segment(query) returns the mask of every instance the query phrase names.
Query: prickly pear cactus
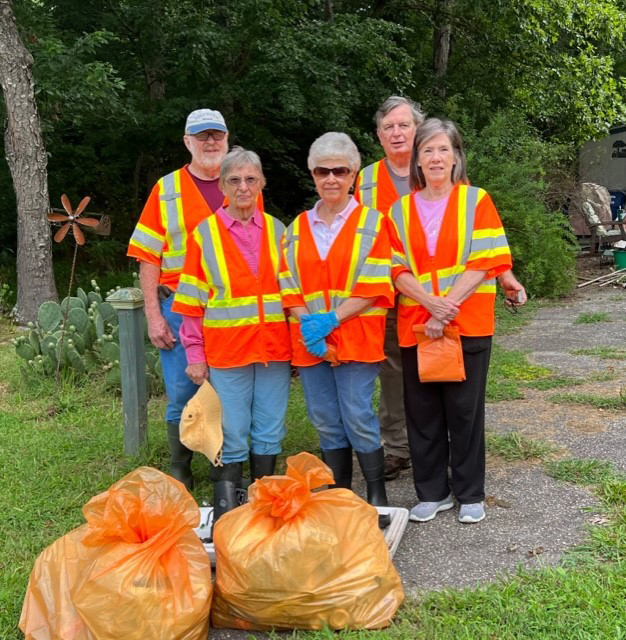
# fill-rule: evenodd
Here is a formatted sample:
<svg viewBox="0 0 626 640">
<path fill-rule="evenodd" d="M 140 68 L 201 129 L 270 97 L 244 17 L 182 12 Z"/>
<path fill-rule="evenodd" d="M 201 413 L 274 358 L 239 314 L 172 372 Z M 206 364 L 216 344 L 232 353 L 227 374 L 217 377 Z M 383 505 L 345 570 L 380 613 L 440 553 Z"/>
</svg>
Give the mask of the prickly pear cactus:
<svg viewBox="0 0 626 640">
<path fill-rule="evenodd" d="M 62 370 L 70 370 L 83 375 L 86 371 L 101 372 L 107 385 L 112 388 L 120 389 L 120 364 L 119 329 L 117 313 L 111 304 L 103 300 L 96 282 L 92 281 L 93 290 L 88 292 L 78 288 L 75 297 L 66 298 L 60 305 L 55 302 L 46 302 L 40 306 L 36 325 L 30 323 L 28 333 L 13 341 L 18 356 L 24 361 L 23 372 L 27 375 L 49 376 L 54 374 L 59 361 Z M 155 395 L 163 392 L 162 371 L 158 353 L 149 342 L 146 334 L 146 371 L 149 394 Z M 67 310 L 67 318 L 64 327 L 64 315 Z"/>
</svg>

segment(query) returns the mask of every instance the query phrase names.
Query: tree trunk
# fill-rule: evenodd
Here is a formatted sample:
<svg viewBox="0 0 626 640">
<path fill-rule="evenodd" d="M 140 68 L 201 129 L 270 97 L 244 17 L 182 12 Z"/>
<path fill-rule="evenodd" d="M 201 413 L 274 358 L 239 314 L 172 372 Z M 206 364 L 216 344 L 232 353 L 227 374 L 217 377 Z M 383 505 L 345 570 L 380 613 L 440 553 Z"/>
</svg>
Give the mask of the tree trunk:
<svg viewBox="0 0 626 640">
<path fill-rule="evenodd" d="M 3 91 L 6 109 L 5 151 L 16 195 L 18 240 L 17 247 L 17 317 L 20 322 L 35 321 L 39 307 L 45 300 L 58 299 L 53 274 L 50 229 L 46 216 L 49 209 L 49 199 L 47 179 L 47 158 L 41 132 L 40 121 L 34 95 L 34 84 L 32 72 L 33 58 L 20 39 L 10 0 L 0 0 L 0 85 Z"/>
<path fill-rule="evenodd" d="M 435 18 L 433 52 L 433 63 L 434 71 L 437 83 L 435 89 L 438 96 L 443 99 L 446 94 L 446 90 L 445 77 L 447 73 L 451 39 L 451 32 L 450 13 L 453 7 L 454 0 L 438 0 L 438 8 Z"/>
</svg>

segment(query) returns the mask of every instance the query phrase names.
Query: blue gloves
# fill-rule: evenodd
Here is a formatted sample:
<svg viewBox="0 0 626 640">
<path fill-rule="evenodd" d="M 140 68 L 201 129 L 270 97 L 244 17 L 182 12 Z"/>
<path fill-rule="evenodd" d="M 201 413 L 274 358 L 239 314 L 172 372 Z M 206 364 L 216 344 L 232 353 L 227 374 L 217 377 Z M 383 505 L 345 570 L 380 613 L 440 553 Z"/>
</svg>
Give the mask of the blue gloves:
<svg viewBox="0 0 626 640">
<path fill-rule="evenodd" d="M 305 343 L 306 350 L 312 355 L 321 358 L 325 358 L 327 351 L 327 346 L 326 342 L 323 338 L 309 345 Z"/>
<path fill-rule="evenodd" d="M 311 354 L 312 352 L 310 347 L 321 341 L 332 332 L 333 329 L 339 327 L 339 321 L 335 311 L 332 311 L 324 313 L 311 315 L 302 315 L 300 319 L 301 327 L 301 332 L 305 345 Z"/>
</svg>

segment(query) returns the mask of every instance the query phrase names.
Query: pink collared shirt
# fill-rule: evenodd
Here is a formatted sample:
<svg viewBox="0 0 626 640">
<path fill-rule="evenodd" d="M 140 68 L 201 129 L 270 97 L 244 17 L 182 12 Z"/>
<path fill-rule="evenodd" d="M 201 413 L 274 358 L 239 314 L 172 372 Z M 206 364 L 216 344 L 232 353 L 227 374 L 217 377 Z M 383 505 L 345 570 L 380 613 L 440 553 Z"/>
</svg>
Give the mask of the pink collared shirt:
<svg viewBox="0 0 626 640">
<path fill-rule="evenodd" d="M 326 224 L 318 215 L 318 209 L 322 202 L 321 200 L 317 202 L 313 208 L 307 211 L 309 224 L 320 258 L 325 260 L 334 241 L 348 218 L 352 212 L 359 204 L 355 198 L 351 197 L 346 206 L 343 210 L 335 215 L 330 225 Z"/>
<path fill-rule="evenodd" d="M 234 242 L 255 276 L 258 276 L 263 228 L 263 215 L 257 208 L 246 225 L 229 215 L 223 207 L 219 207 L 215 213 L 226 227 Z M 206 357 L 204 351 L 204 341 L 202 331 L 202 317 L 183 316 L 182 324 L 179 333 L 182 345 L 185 349 L 188 364 L 206 362 Z"/>
<path fill-rule="evenodd" d="M 449 196 L 436 201 L 431 201 L 423 199 L 417 191 L 414 195 L 415 203 L 420 221 L 426 237 L 428 255 L 432 258 L 435 254 L 437 242 Z"/>
</svg>

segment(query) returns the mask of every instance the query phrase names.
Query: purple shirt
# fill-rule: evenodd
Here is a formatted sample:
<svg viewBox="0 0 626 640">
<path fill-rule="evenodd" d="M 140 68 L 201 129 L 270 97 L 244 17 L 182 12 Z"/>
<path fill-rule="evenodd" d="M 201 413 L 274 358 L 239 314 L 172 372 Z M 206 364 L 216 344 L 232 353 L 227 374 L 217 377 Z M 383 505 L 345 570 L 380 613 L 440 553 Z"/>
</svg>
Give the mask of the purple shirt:
<svg viewBox="0 0 626 640">
<path fill-rule="evenodd" d="M 263 228 L 263 216 L 257 208 L 245 226 L 241 221 L 230 216 L 224 208 L 220 206 L 215 213 L 226 227 L 234 242 L 255 276 L 258 276 Z M 202 329 L 202 316 L 183 316 L 182 324 L 179 333 L 182 345 L 185 349 L 188 364 L 206 362 Z"/>
<path fill-rule="evenodd" d="M 414 195 L 415 203 L 420 221 L 426 237 L 427 249 L 430 257 L 434 256 L 441 226 L 448 201 L 449 196 L 446 196 L 442 199 L 434 201 L 424 200 L 417 191 Z"/>
<path fill-rule="evenodd" d="M 346 206 L 343 210 L 335 215 L 330 225 L 326 224 L 319 216 L 317 212 L 319 207 L 322 202 L 321 200 L 316 203 L 313 209 L 307 211 L 308 220 L 311 230 L 320 258 L 325 260 L 334 241 L 348 218 L 352 212 L 359 204 L 355 198 L 351 197 Z"/>
<path fill-rule="evenodd" d="M 186 166 L 186 169 L 212 212 L 215 212 L 224 203 L 224 196 L 222 192 L 219 188 L 219 178 L 211 180 L 203 180 L 192 174 Z"/>
</svg>

